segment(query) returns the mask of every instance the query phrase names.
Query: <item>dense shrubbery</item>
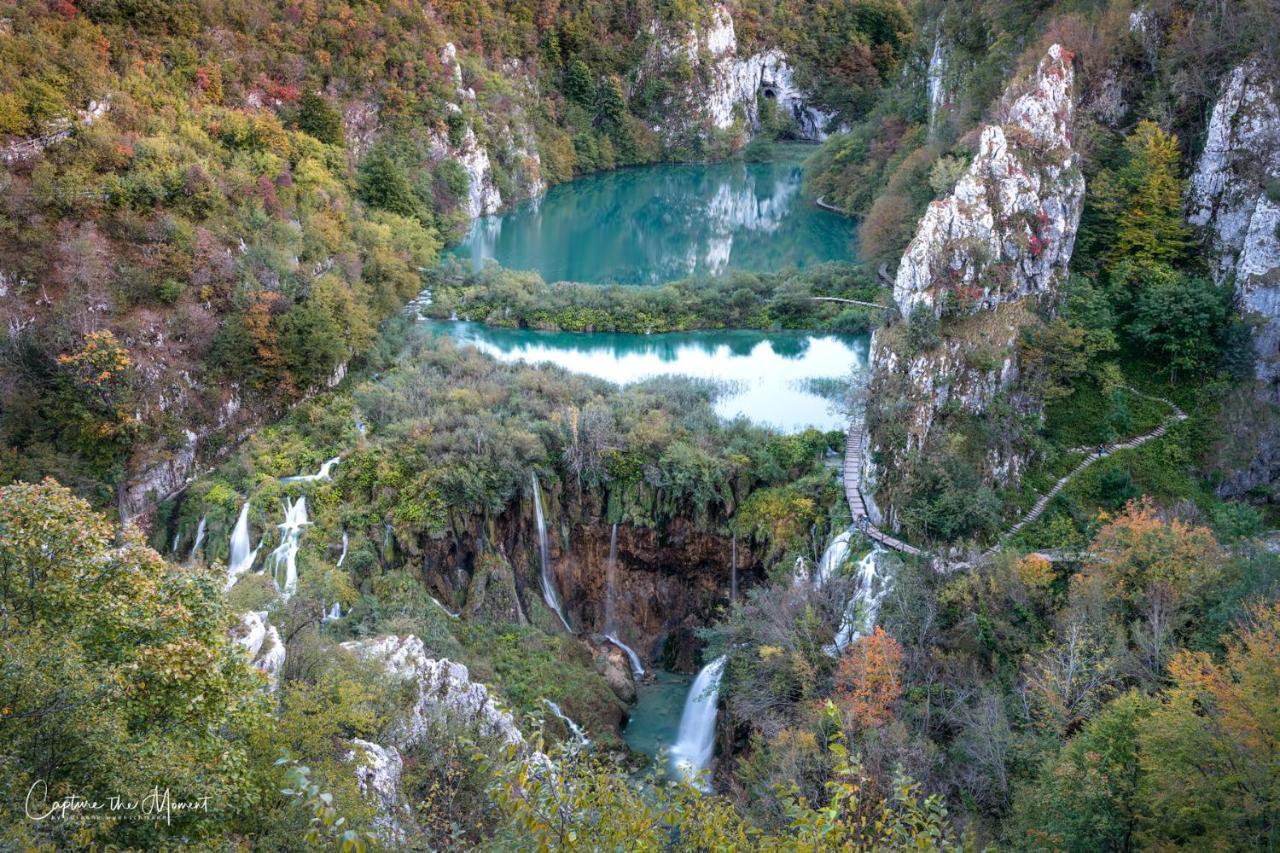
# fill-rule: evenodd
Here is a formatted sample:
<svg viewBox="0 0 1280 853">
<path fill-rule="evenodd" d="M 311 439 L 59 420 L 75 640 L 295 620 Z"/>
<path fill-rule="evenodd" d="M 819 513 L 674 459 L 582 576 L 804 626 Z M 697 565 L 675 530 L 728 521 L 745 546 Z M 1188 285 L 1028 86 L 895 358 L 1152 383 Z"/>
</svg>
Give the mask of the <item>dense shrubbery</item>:
<svg viewBox="0 0 1280 853">
<path fill-rule="evenodd" d="M 442 266 L 427 275 L 434 302 L 423 311 L 429 316 L 445 320 L 453 314 L 497 326 L 572 331 L 651 333 L 705 329 L 801 329 L 855 333 L 868 332 L 882 321 L 886 309 L 814 300 L 814 296 L 845 298 L 885 305 L 893 302 L 863 269 L 847 264 L 831 263 L 789 273 L 752 273 L 731 271 L 719 277 L 686 279 L 659 286 L 605 286 L 569 283 L 546 284 L 536 273 L 521 273 L 490 265 L 477 274 L 457 264 Z"/>
</svg>

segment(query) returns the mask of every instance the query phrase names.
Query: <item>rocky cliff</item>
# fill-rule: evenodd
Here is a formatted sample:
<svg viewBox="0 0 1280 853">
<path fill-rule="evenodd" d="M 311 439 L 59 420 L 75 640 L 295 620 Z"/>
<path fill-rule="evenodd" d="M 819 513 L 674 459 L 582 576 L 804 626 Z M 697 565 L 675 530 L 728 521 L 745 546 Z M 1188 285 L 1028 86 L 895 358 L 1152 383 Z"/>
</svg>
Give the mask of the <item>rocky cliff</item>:
<svg viewBox="0 0 1280 853">
<path fill-rule="evenodd" d="M 1280 401 L 1280 247 L 1280 105 L 1276 104 L 1280 90 L 1262 62 L 1253 59 L 1232 70 L 1212 111 L 1203 151 L 1188 186 L 1188 221 L 1209 231 L 1214 279 L 1219 284 L 1235 283 L 1243 311 L 1254 316 L 1259 325 L 1255 331 L 1256 373 L 1272 398 Z"/>
<path fill-rule="evenodd" d="M 889 524 L 896 524 L 896 494 L 913 475 L 911 458 L 945 438 L 950 421 L 960 415 L 984 417 L 1001 397 L 1016 416 L 1036 415 L 1040 404 L 1017 390 L 1021 373 L 1016 345 L 1023 325 L 1035 322 L 1035 306 L 1052 303 L 1070 260 L 1084 197 L 1084 181 L 1072 143 L 1074 105 L 1072 54 L 1056 45 L 1049 50 L 1029 82 L 1011 85 L 998 111 L 998 121 L 982 129 L 977 154 L 951 194 L 930 204 L 896 272 L 893 296 L 906 322 L 881 329 L 873 339 L 871 388 L 868 421 L 873 446 L 867 481 L 875 484 L 877 501 Z M 998 487 L 1017 483 L 1027 453 L 1016 432 L 994 430 L 983 449 L 979 467 L 983 481 Z M 913 330 L 937 328 L 931 335 Z"/>
</svg>

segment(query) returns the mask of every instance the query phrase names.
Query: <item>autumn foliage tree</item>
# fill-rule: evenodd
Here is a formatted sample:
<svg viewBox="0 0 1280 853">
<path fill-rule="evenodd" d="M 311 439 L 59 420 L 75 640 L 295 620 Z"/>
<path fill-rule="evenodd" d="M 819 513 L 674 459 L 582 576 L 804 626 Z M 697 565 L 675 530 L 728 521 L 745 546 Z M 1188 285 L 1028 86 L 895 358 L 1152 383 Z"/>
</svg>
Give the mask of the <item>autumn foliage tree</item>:
<svg viewBox="0 0 1280 853">
<path fill-rule="evenodd" d="M 892 707 L 903 692 L 903 651 L 899 642 L 877 625 L 871 634 L 861 637 L 847 650 L 841 659 L 836 674 L 835 698 L 846 717 L 860 727 L 869 728 L 880 726 L 892 719 Z"/>
<path fill-rule="evenodd" d="M 1162 700 L 1141 733 L 1142 765 L 1146 773 L 1144 791 L 1152 817 L 1145 835 L 1150 845 L 1166 848 L 1274 849 L 1280 842 L 1280 602 L 1253 607 L 1232 637 L 1227 638 L 1225 659 L 1220 663 L 1204 652 L 1180 651 L 1168 667 L 1174 684 L 1162 694 Z"/>
</svg>

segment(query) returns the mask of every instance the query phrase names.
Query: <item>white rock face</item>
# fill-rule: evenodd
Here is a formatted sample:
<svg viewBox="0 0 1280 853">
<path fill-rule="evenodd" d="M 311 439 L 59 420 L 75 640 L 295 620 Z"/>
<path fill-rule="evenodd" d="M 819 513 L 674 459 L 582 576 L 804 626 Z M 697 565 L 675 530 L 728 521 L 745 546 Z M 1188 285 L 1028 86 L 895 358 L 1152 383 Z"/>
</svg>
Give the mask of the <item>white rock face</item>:
<svg viewBox="0 0 1280 853">
<path fill-rule="evenodd" d="M 404 637 L 386 636 L 369 640 L 344 643 L 343 647 L 353 652 L 363 659 L 380 662 L 389 674 L 415 682 L 417 689 L 417 698 L 408 717 L 393 730 L 393 744 L 402 749 L 409 749 L 424 742 L 434 722 L 446 717 L 458 722 L 475 725 L 484 734 L 498 737 L 506 743 L 524 748 L 526 743 L 512 716 L 498 707 L 483 684 L 471 682 L 466 666 L 445 659 L 437 660 L 427 657 L 423 644 L 415 635 Z"/>
<path fill-rule="evenodd" d="M 1004 123 L 983 128 L 978 153 L 950 196 L 930 204 L 898 268 L 893 295 L 905 317 L 920 305 L 940 313 L 942 299 L 949 293 L 966 311 L 989 309 L 1002 302 L 1050 291 L 1069 264 L 1082 206 L 1085 186 L 1071 142 L 1073 112 L 1071 55 L 1055 44 L 1039 66 L 1032 88 L 1009 105 Z"/>
<path fill-rule="evenodd" d="M 494 736 L 515 747 L 532 764 L 539 768 L 551 767 L 545 754 L 530 749 L 511 715 L 498 707 L 484 685 L 472 682 L 465 665 L 428 658 L 421 640 L 410 634 L 406 637 L 384 636 L 368 640 L 344 643 L 343 647 L 364 660 L 380 664 L 390 675 L 414 682 L 418 694 L 408 715 L 393 725 L 389 733 L 392 744 L 385 746 L 360 740 L 352 740 L 353 751 L 347 756 L 348 761 L 358 761 L 356 772 L 361 791 L 377 800 L 380 810 L 377 827 L 382 840 L 395 850 L 404 836 L 401 814 L 410 815 L 409 807 L 402 802 L 399 786 L 402 767 L 401 752 L 425 745 L 432 734 L 433 724 L 445 719 L 476 728 L 483 734 Z"/>
<path fill-rule="evenodd" d="M 712 8 L 707 25 L 674 32 L 655 21 L 650 26 L 652 43 L 643 65 L 645 75 L 669 77 L 669 70 L 678 63 L 687 64 L 693 71 L 694 84 L 673 96 L 671 118 L 654 127 L 669 143 L 700 125 L 706 125 L 727 132 L 741 121 L 745 130 L 754 131 L 760 127 L 758 96 L 775 100 L 779 110 L 794 120 L 800 138 L 819 142 L 829 135 L 833 115 L 811 105 L 807 94 L 795 84 L 794 73 L 782 51 L 771 49 L 744 57 L 739 55 L 733 20 L 728 8 L 719 5 Z"/>
<path fill-rule="evenodd" d="M 1245 311 L 1258 314 L 1263 324 L 1255 333 L 1258 378 L 1270 384 L 1280 380 L 1280 208 L 1268 195 L 1266 185 L 1280 181 L 1280 111 L 1276 81 L 1268 78 L 1259 62 L 1249 61 L 1233 70 L 1213 111 L 1204 149 L 1188 189 L 1188 220 L 1195 225 L 1210 228 L 1215 256 L 1214 279 L 1219 285 L 1234 279 Z"/>
<path fill-rule="evenodd" d="M 240 623 L 231 630 L 232 639 L 245 648 L 252 666 L 266 674 L 271 692 L 278 688 L 279 676 L 286 659 L 286 650 L 275 626 L 268 624 L 266 611 L 251 611 L 242 615 Z"/>
<path fill-rule="evenodd" d="M 401 755 L 395 747 L 384 747 L 378 744 L 354 738 L 351 742 L 353 750 L 347 754 L 346 760 L 357 764 L 355 773 L 361 792 L 378 803 L 379 815 L 374 821 L 374 828 L 385 842 L 393 848 L 398 847 L 405 840 L 405 833 L 400 818 L 400 812 L 409 812 L 409 806 L 400 802 L 399 787 L 403 766 Z"/>
<path fill-rule="evenodd" d="M 431 154 L 435 159 L 452 158 L 462 166 L 469 178 L 466 208 L 469 217 L 474 218 L 498 212 L 506 202 L 515 199 L 504 199 L 497 185 L 491 154 L 477 136 L 469 121 L 459 144 L 451 144 L 446 135 L 438 133 L 431 134 Z M 495 131 L 498 158 L 508 169 L 518 197 L 536 197 L 545 191 L 535 134 L 527 117 L 517 108 L 513 107 L 514 112 L 501 116 L 488 116 L 486 125 Z M 450 75 L 459 103 L 446 104 L 446 108 L 453 113 L 464 113 L 462 104 L 477 104 L 476 92 L 465 84 L 456 46 L 450 41 L 441 49 L 440 60 Z M 509 60 L 502 68 L 503 75 L 514 84 L 521 85 L 536 97 L 536 88 L 519 60 Z"/>
</svg>

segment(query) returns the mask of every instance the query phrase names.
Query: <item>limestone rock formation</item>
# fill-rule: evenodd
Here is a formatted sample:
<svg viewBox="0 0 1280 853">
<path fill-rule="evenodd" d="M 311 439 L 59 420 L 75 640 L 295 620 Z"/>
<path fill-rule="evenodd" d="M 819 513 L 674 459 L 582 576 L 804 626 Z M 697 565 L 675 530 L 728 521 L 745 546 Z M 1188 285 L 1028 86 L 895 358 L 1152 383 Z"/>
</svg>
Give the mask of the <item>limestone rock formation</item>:
<svg viewBox="0 0 1280 853">
<path fill-rule="evenodd" d="M 1276 103 L 1280 90 L 1261 62 L 1253 59 L 1232 70 L 1212 113 L 1204 149 L 1188 188 L 1188 219 L 1192 224 L 1209 228 L 1214 256 L 1213 277 L 1221 285 L 1234 279 L 1245 312 L 1256 314 L 1261 323 L 1255 334 L 1258 378 L 1273 387 L 1280 381 L 1280 104 Z"/>
<path fill-rule="evenodd" d="M 346 643 L 342 646 L 364 660 L 379 664 L 392 676 L 411 682 L 416 689 L 416 696 L 407 715 L 393 723 L 387 734 L 390 744 L 384 745 L 356 739 L 346 759 L 356 764 L 355 773 L 362 792 L 378 804 L 380 813 L 375 824 L 382 841 L 394 850 L 404 834 L 402 820 L 410 816 L 411 810 L 403 803 L 399 785 L 403 764 L 401 752 L 428 745 L 436 724 L 446 721 L 476 730 L 482 735 L 494 737 L 511 746 L 537 769 L 550 768 L 550 761 L 544 754 L 530 748 L 511 715 L 498 707 L 485 685 L 471 681 L 467 668 L 461 664 L 429 658 L 420 639 L 412 635 L 403 637 L 387 636 Z"/>
<path fill-rule="evenodd" d="M 1071 140 L 1073 112 L 1071 55 L 1056 44 L 1041 63 L 1031 89 L 1008 105 L 1003 123 L 983 128 L 978 153 L 950 196 L 930 204 L 899 266 L 893 296 L 905 317 L 921 304 L 940 314 L 944 307 L 969 312 L 994 308 L 997 304 L 1051 291 L 1070 260 L 1084 195 L 1084 183 Z"/>
<path fill-rule="evenodd" d="M 1000 109 L 1000 122 L 983 128 L 977 155 L 950 195 L 930 204 L 897 270 L 893 296 L 905 319 L 918 311 L 942 320 L 941 334 L 932 342 L 909 341 L 905 322 L 880 329 L 873 338 L 871 388 L 868 417 L 873 461 L 868 460 L 865 478 L 888 525 L 897 526 L 895 488 L 911 475 L 911 455 L 940 438 L 939 422 L 954 414 L 986 416 L 997 398 L 1005 394 L 1011 417 L 1037 416 L 1040 402 L 1016 391 L 1021 372 L 1016 346 L 1022 326 L 1035 322 L 1034 303 L 1052 300 L 1067 271 L 1082 209 L 1084 182 L 1072 144 L 1073 100 L 1072 54 L 1054 44 L 1027 86 L 1011 86 Z M 1017 482 L 1028 456 L 1015 431 L 994 428 L 979 473 L 988 485 L 1008 486 Z"/>
<path fill-rule="evenodd" d="M 781 113 L 792 118 L 800 138 L 821 142 L 828 136 L 834 116 L 812 105 L 807 94 L 795 84 L 794 73 L 784 53 L 776 48 L 740 57 L 733 19 L 726 6 L 716 5 L 705 25 L 674 29 L 655 21 L 650 25 L 651 45 L 642 67 L 642 77 L 671 78 L 671 70 L 680 64 L 693 70 L 692 79 L 704 81 L 704 85 L 680 86 L 671 96 L 671 109 L 664 112 L 672 117 L 654 128 L 669 146 L 708 127 L 729 132 L 740 122 L 743 132 L 760 128 L 759 98 L 772 99 Z"/>
<path fill-rule="evenodd" d="M 471 681 L 466 666 L 443 659 L 430 659 L 420 639 L 412 635 L 404 637 L 385 636 L 368 640 L 345 642 L 342 646 L 363 659 L 380 663 L 390 675 L 414 682 L 417 696 L 407 716 L 392 728 L 393 745 L 406 750 L 425 742 L 434 723 L 446 719 L 466 725 L 475 725 L 481 734 L 497 737 L 506 743 L 524 749 L 526 743 L 512 716 L 499 708 L 485 686 Z"/>
<path fill-rule="evenodd" d="M 280 674 L 286 659 L 286 650 L 277 629 L 267 621 L 267 613 L 263 611 L 251 611 L 242 615 L 241 620 L 231 631 L 232 638 L 247 651 L 247 655 L 252 665 L 266 675 L 270 689 L 274 692 L 278 688 Z"/>
</svg>

